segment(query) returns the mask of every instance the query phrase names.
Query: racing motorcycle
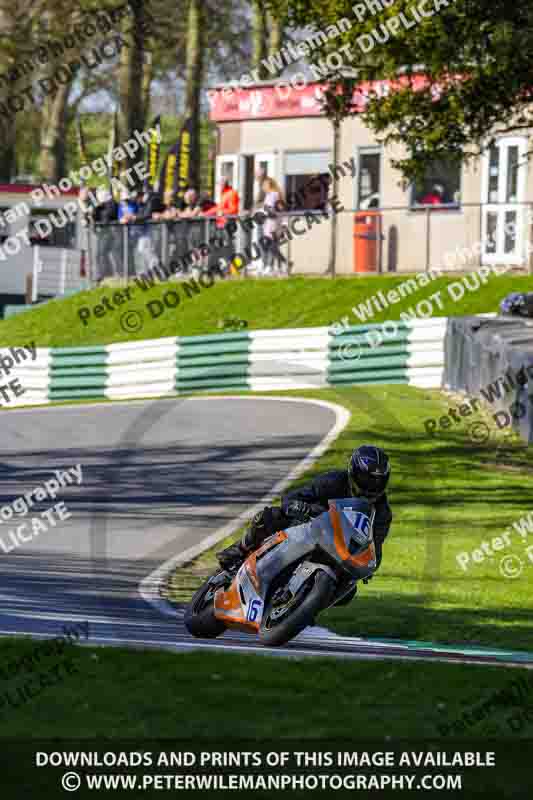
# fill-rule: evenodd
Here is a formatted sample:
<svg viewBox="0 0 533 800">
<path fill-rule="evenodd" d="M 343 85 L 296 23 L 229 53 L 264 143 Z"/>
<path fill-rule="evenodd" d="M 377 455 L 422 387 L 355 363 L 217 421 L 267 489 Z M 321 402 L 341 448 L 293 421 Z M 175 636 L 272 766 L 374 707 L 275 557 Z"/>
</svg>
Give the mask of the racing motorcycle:
<svg viewBox="0 0 533 800">
<path fill-rule="evenodd" d="M 281 646 L 314 622 L 318 613 L 343 601 L 354 589 L 358 580 L 367 581 L 376 569 L 376 556 L 373 535 L 374 510 L 365 498 L 352 498 L 330 501 L 329 510 L 306 523 L 294 525 L 271 536 L 234 571 L 219 570 L 209 578 L 193 597 L 186 610 L 184 621 L 189 633 L 198 638 L 216 638 L 228 628 L 235 628 L 257 635 L 265 646 Z"/>
</svg>

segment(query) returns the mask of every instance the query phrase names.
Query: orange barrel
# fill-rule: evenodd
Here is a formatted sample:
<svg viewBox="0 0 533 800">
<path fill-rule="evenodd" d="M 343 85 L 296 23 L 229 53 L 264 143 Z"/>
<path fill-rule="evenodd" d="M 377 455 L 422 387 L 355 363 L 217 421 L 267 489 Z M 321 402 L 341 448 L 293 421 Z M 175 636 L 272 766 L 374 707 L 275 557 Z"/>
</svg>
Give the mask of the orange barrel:
<svg viewBox="0 0 533 800">
<path fill-rule="evenodd" d="M 374 211 L 357 212 L 354 216 L 354 272 L 359 273 L 376 272 L 378 268 L 378 258 L 380 243 L 380 229 L 381 227 L 380 212 Z"/>
</svg>

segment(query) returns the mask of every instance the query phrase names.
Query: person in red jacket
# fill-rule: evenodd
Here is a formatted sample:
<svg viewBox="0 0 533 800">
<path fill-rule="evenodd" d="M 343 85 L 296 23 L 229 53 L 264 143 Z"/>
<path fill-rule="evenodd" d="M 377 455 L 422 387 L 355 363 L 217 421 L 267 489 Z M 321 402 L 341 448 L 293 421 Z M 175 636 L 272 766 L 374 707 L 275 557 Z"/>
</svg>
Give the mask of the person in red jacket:
<svg viewBox="0 0 533 800">
<path fill-rule="evenodd" d="M 240 206 L 240 200 L 238 192 L 234 190 L 226 178 L 222 177 L 219 182 L 220 195 L 220 199 L 219 203 L 205 212 L 204 216 L 216 216 L 216 227 L 219 229 L 224 229 L 228 220 L 226 215 L 235 216 L 239 214 Z M 231 234 L 225 231 L 225 234 L 220 234 L 216 237 L 219 241 L 210 257 L 210 266 L 216 270 L 222 275 L 226 272 L 232 261 L 235 251 L 234 242 Z M 210 244 L 212 240 L 210 236 Z"/>
<path fill-rule="evenodd" d="M 222 177 L 219 184 L 220 190 L 220 201 L 217 205 L 205 212 L 205 216 L 217 216 L 217 227 L 224 227 L 226 223 L 225 215 L 238 215 L 240 208 L 240 200 L 238 192 L 230 185 L 227 179 Z"/>
<path fill-rule="evenodd" d="M 425 195 L 422 198 L 419 202 L 423 205 L 440 205 L 444 203 L 443 196 L 444 198 L 444 187 L 440 184 L 434 184 L 429 192 Z"/>
</svg>

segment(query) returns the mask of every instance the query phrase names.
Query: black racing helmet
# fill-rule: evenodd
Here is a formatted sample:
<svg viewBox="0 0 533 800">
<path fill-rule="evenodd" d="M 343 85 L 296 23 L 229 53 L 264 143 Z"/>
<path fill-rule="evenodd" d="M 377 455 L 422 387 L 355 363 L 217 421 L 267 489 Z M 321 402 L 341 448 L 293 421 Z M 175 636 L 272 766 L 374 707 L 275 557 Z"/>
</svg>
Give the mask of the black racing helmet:
<svg viewBox="0 0 533 800">
<path fill-rule="evenodd" d="M 350 487 L 353 496 L 364 496 L 371 502 L 375 501 L 385 492 L 390 476 L 390 465 L 389 458 L 383 450 L 371 445 L 363 445 L 352 452 L 348 466 L 348 475 Z"/>
</svg>

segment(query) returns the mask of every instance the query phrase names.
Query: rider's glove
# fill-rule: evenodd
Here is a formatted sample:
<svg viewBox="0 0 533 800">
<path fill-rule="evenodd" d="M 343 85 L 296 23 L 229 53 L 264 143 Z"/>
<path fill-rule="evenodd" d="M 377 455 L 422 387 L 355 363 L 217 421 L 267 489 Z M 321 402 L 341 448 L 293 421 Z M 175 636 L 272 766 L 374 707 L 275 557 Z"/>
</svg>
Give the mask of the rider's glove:
<svg viewBox="0 0 533 800">
<path fill-rule="evenodd" d="M 287 506 L 287 515 L 301 520 L 305 522 L 309 521 L 313 515 L 313 510 L 310 505 L 302 501 L 291 501 Z"/>
</svg>

